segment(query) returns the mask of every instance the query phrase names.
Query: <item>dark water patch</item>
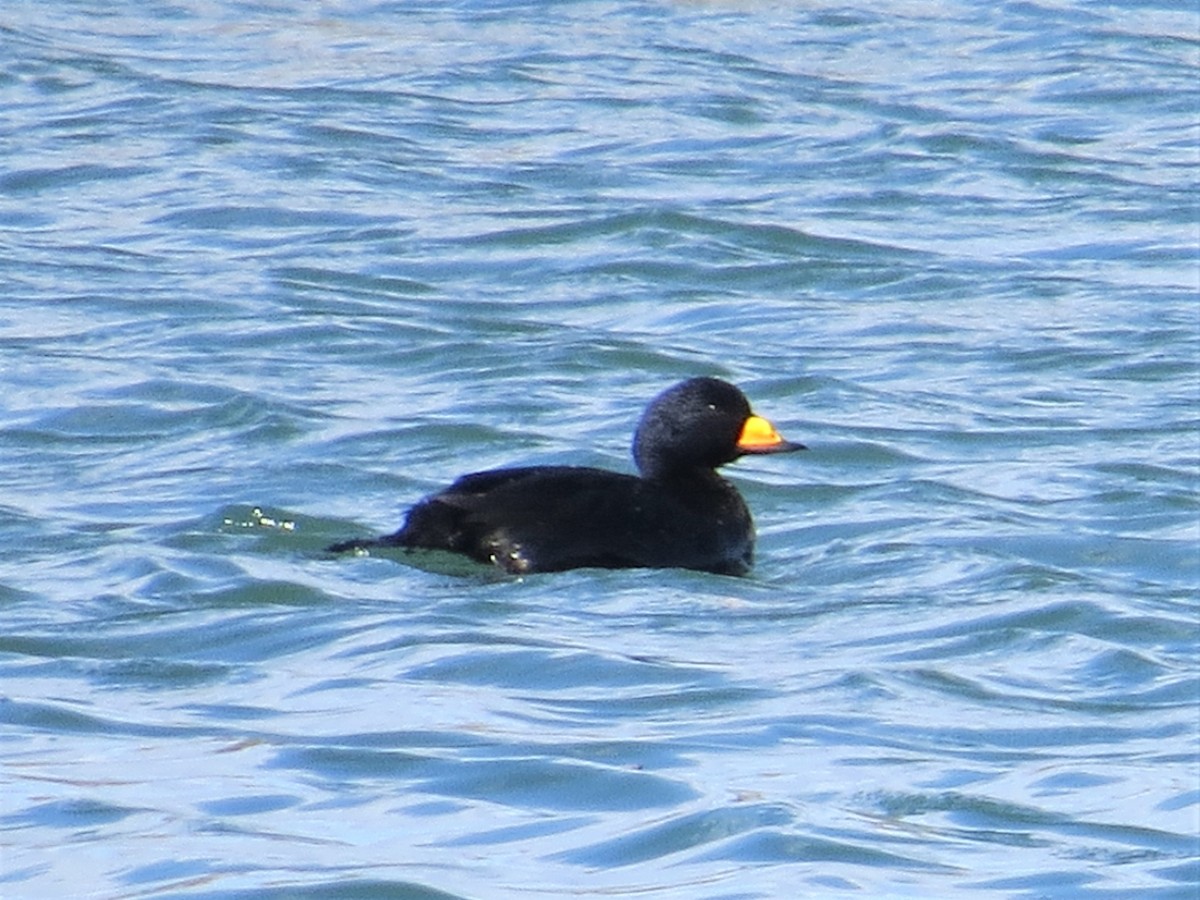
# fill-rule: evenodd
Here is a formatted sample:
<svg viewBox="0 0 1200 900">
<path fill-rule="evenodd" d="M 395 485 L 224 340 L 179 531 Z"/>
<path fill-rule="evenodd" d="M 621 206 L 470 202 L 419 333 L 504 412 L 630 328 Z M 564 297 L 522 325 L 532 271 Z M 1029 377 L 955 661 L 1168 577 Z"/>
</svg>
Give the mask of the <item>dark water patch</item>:
<svg viewBox="0 0 1200 900">
<path fill-rule="evenodd" d="M 906 673 L 903 677 L 933 692 L 999 709 L 1023 709 L 1046 712 L 1057 710 L 1106 715 L 1137 712 L 1152 709 L 1187 709 L 1194 701 L 1200 688 L 1200 678 L 1170 678 L 1164 670 L 1152 689 L 1143 691 L 1125 689 L 1104 695 L 1099 694 L 1096 684 L 1084 678 L 1068 693 L 1047 694 L 1039 692 L 1031 685 L 1015 685 L 1007 683 L 988 683 L 935 670 L 917 670 Z"/>
<path fill-rule="evenodd" d="M 197 664 L 181 661 L 146 658 L 139 658 L 110 664 L 82 666 L 81 676 L 88 678 L 99 686 L 108 684 L 112 689 L 175 690 L 224 680 L 235 674 L 229 666 Z M 56 674 L 63 674 L 61 670 Z"/>
<path fill-rule="evenodd" d="M 197 804 L 199 808 L 206 813 L 215 816 L 244 816 L 261 814 L 294 807 L 300 802 L 300 798 L 291 795 L 279 794 L 230 797 Z"/>
<path fill-rule="evenodd" d="M 361 784 L 364 779 L 405 779 L 419 776 L 435 765 L 432 757 L 400 750 L 376 748 L 297 747 L 282 749 L 268 765 L 273 768 L 298 769 L 320 776 L 331 784 Z"/>
<path fill-rule="evenodd" d="M 302 623 L 287 611 L 316 602 L 324 606 L 328 598 L 313 590 L 290 584 L 265 585 L 248 588 L 244 586 L 212 592 L 199 607 L 205 614 L 194 616 L 185 610 L 159 611 L 112 622 L 83 634 L 77 624 L 71 623 L 29 634 L 11 634 L 0 638 L 0 649 L 17 656 L 60 660 L 101 684 L 147 684 L 167 688 L 232 676 L 236 667 L 281 653 L 295 652 L 336 641 L 339 629 L 333 627 L 329 614 L 311 616 Z"/>
<path fill-rule="evenodd" d="M 1080 835 L 1088 839 L 1137 846 L 1164 856 L 1186 855 L 1194 849 L 1194 843 L 1186 836 L 1149 828 L 1083 821 L 1035 807 L 1009 803 L 977 795 L 952 793 L 935 795 L 901 795 L 877 798 L 886 816 L 905 819 L 934 815 L 945 818 L 954 828 L 958 836 L 974 840 L 992 841 L 999 837 L 1006 842 L 1015 841 L 1052 840 L 1054 835 L 1069 834 Z"/>
<path fill-rule="evenodd" d="M 705 682 L 717 680 L 712 673 L 654 661 L 604 657 L 594 653 L 571 652 L 552 648 L 518 650 L 489 647 L 483 650 L 454 655 L 410 669 L 405 676 L 410 679 L 507 686 L 522 689 L 534 688 L 530 673 L 536 673 L 536 685 L 543 689 L 550 687 L 560 690 L 584 686 L 610 688 L 658 684 L 671 685 L 679 695 L 687 693 L 687 686 L 699 679 Z"/>
<path fill-rule="evenodd" d="M 34 879 L 38 877 L 49 873 L 52 867 L 47 864 L 42 864 L 10 869 L 0 874 L 0 884 L 10 883 L 15 884 Z"/>
<path fill-rule="evenodd" d="M 340 652 L 338 656 L 347 658 L 393 656 L 400 660 L 405 651 L 423 648 L 439 649 L 445 647 L 470 647 L 478 649 L 451 655 L 446 662 L 420 663 L 405 673 L 405 679 L 439 682 L 456 680 L 442 677 L 443 672 L 452 675 L 465 660 L 463 683 L 486 683 L 486 672 L 477 681 L 473 680 L 474 669 L 471 663 L 486 655 L 484 648 L 491 648 L 499 657 L 513 648 L 517 658 L 528 660 L 553 657 L 556 647 L 535 635 L 526 633 L 498 634 L 484 628 L 467 631 L 461 630 L 460 615 L 479 615 L 490 610 L 503 617 L 506 612 L 518 612 L 498 605 L 489 606 L 480 598 L 467 600 L 467 608 L 457 607 L 452 611 L 432 612 L 428 618 L 421 617 L 425 624 L 433 627 L 420 635 L 406 632 L 382 641 L 371 641 Z M 515 678 L 514 685 L 525 685 L 529 682 L 514 675 L 520 671 L 501 665 L 496 672 L 502 684 L 509 685 L 508 678 Z"/>
<path fill-rule="evenodd" d="M 890 870 L 938 870 L 949 872 L 954 868 L 909 855 L 880 848 L 874 836 L 861 835 L 830 837 L 794 834 L 773 829 L 761 829 L 749 835 L 733 838 L 724 846 L 701 855 L 700 859 L 728 861 L 734 863 L 774 864 L 819 863 L 883 868 Z"/>
<path fill-rule="evenodd" d="M 280 285 L 294 290 L 319 292 L 323 296 L 331 296 L 343 303 L 348 296 L 362 302 L 375 301 L 380 305 L 371 307 L 376 313 L 395 312 L 398 298 L 427 296 L 438 292 L 436 286 L 417 280 L 395 276 L 350 272 L 335 268 L 295 267 L 280 267 L 272 274 Z M 412 334 L 414 338 L 423 334 L 421 323 L 389 322 L 392 327 L 413 329 Z M 360 240 L 378 240 L 381 234 L 359 235 Z M 386 236 L 398 239 L 405 235 L 398 232 Z"/>
<path fill-rule="evenodd" d="M 357 677 L 343 677 L 319 681 L 304 687 L 296 692 L 297 697 L 307 694 L 317 694 L 329 691 L 341 691 L 350 689 L 369 688 L 373 686 L 379 686 L 384 683 L 380 680 Z"/>
<path fill-rule="evenodd" d="M 721 709 L 739 706 L 753 699 L 769 695 L 769 691 L 757 688 L 715 685 L 711 687 L 678 687 L 668 691 L 642 692 L 591 699 L 583 697 L 546 696 L 534 693 L 528 698 L 536 707 L 551 714 L 556 718 L 568 717 L 580 722 L 605 719 L 620 720 L 630 715 L 649 716 L 673 716 L 681 710 L 690 710 L 694 716 L 717 716 Z"/>
<path fill-rule="evenodd" d="M 334 785 L 361 785 L 363 779 L 403 781 L 409 790 L 466 801 L 473 800 L 531 809 L 578 810 L 623 810 L 673 805 L 694 796 L 694 792 L 683 783 L 634 769 L 621 769 L 577 760 L 537 758 L 513 748 L 519 755 L 507 756 L 500 747 L 459 759 L 392 749 L 327 747 L 323 748 L 291 748 L 280 751 L 270 765 L 277 768 L 298 769 L 320 775 L 334 790 Z"/>
<path fill-rule="evenodd" d="M 30 826 L 77 831 L 94 829 L 117 822 L 146 811 L 144 810 L 121 807 L 95 800 L 67 800 L 43 803 L 0 817 L 0 829 L 6 830 Z"/>
<path fill-rule="evenodd" d="M 169 382 L 121 388 L 107 395 L 66 408 L 42 410 L 25 425 L 6 428 L 0 436 L 0 445 L 14 452 L 63 452 L 70 459 L 93 459 L 93 466 L 104 464 L 116 469 L 124 460 L 105 456 L 114 452 L 144 454 L 167 469 L 173 459 L 175 471 L 202 459 L 211 464 L 212 456 L 205 452 L 215 431 L 235 434 L 248 443 L 278 442 L 301 435 L 307 423 L 320 422 L 321 418 L 246 392 L 230 391 L 214 387 L 191 392 L 194 399 L 170 398 L 174 391 Z M 100 471 L 94 469 L 76 476 L 96 477 Z"/>
<path fill-rule="evenodd" d="M 571 817 L 557 816 L 556 817 L 512 826 L 483 830 L 478 832 L 465 834 L 445 842 L 442 846 L 451 847 L 464 847 L 500 845 L 534 839 L 543 839 L 573 831 L 588 824 L 594 819 L 590 816 Z"/>
<path fill-rule="evenodd" d="M 213 721 L 242 722 L 263 721 L 281 715 L 276 709 L 238 704 L 228 703 L 224 704 L 193 704 L 180 708 L 190 714 Z"/>
<path fill-rule="evenodd" d="M 30 169 L 0 174 L 0 192 L 16 195 L 35 195 L 43 192 L 74 188 L 93 182 L 130 179 L 152 174 L 154 170 L 148 167 L 124 166 L 107 166 L 91 164 L 80 164 L 56 168 Z"/>
<path fill-rule="evenodd" d="M 996 613 L 960 621 L 915 633 L 877 637 L 871 641 L 885 643 L 895 640 L 923 645 L 944 638 L 959 638 L 966 641 L 964 653 L 976 653 L 995 645 L 995 641 L 1011 641 L 1015 636 L 1038 635 L 1056 636 L 1071 633 L 1120 643 L 1143 644 L 1151 648 L 1163 642 L 1173 642 L 1181 636 L 1180 624 L 1163 619 L 1121 614 L 1094 602 L 1058 600 L 1037 607 Z M 957 653 L 944 645 L 935 650 L 907 650 L 890 657 L 896 660 L 908 660 L 930 658 L 928 654 Z"/>
<path fill-rule="evenodd" d="M 782 807 L 759 804 L 748 804 L 678 816 L 613 840 L 566 852 L 558 856 L 574 864 L 607 869 L 637 864 L 672 856 L 749 832 L 786 826 L 793 821 L 794 813 Z"/>
<path fill-rule="evenodd" d="M 346 229 L 359 229 L 382 226 L 385 220 L 347 213 L 332 214 L 327 210 L 318 212 L 269 206 L 217 206 L 183 210 L 167 213 L 152 221 L 151 225 L 187 231 L 221 232 L 230 245 L 244 250 L 275 246 L 284 234 L 300 232 L 309 233 L 315 228 L 320 228 L 323 241 L 337 243 L 338 237 Z"/>
<path fill-rule="evenodd" d="M 212 879 L 215 874 L 211 860 L 182 858 L 180 859 L 153 863 L 126 870 L 121 877 L 122 882 L 129 885 L 136 885 L 152 883 L 180 887 L 190 884 L 202 884 Z"/>
<path fill-rule="evenodd" d="M 0 722 L 32 731 L 81 735 L 117 735 L 144 738 L 165 738 L 198 736 L 210 734 L 203 729 L 171 725 L 153 725 L 90 714 L 84 711 L 88 705 L 73 704 L 69 701 L 49 702 L 34 702 L 0 698 Z"/>
<path fill-rule="evenodd" d="M 956 723 L 952 714 L 943 719 L 889 721 L 885 729 L 878 720 L 868 716 L 779 715 L 768 721 L 753 720 L 739 724 L 742 731 L 702 735 L 702 744 L 714 746 L 766 747 L 794 742 L 802 746 L 821 745 L 834 740 L 847 749 L 850 758 L 864 760 L 863 764 L 877 765 L 895 757 L 915 762 L 922 752 L 935 748 L 939 757 L 961 765 L 972 759 L 989 766 L 1007 766 L 1054 758 L 1063 747 L 1101 746 L 1115 738 L 1133 745 L 1152 746 L 1154 741 L 1168 741 L 1189 732 L 1187 723 L 1154 721 L 1130 726 L 1098 721 L 1093 724 L 1055 725 L 1052 718 L 1034 719 L 1034 725 L 1019 717 L 988 726 L 964 726 Z M 976 708 L 970 705 L 952 708 Z"/>
<path fill-rule="evenodd" d="M 500 759 L 491 761 L 475 760 L 467 764 L 446 764 L 439 767 L 442 771 L 418 780 L 414 787 L 431 793 L 534 809 L 573 810 L 627 810 L 674 806 L 696 797 L 696 792 L 685 784 L 643 772 L 627 771 L 579 763 L 541 759 Z"/>
<path fill-rule="evenodd" d="M 1064 773 L 1048 776 L 1033 785 L 1043 796 L 1052 796 L 1062 793 L 1069 793 L 1077 790 L 1101 787 L 1119 782 L 1118 778 L 1101 776 L 1078 772 Z"/>
<path fill-rule="evenodd" d="M 219 879 L 219 873 L 214 873 L 202 878 L 189 879 L 190 883 L 180 886 L 180 892 L 176 894 L 172 885 L 162 896 L 169 897 L 173 896 L 211 900 L 288 900 L 295 897 L 299 900 L 395 900 L 468 900 L 467 896 L 450 893 L 409 880 L 369 879 L 358 877 L 350 870 L 338 874 L 321 883 L 311 883 L 313 879 L 300 880 L 295 877 L 279 877 L 279 886 L 219 890 L 196 890 L 196 883 L 205 884 Z"/>
<path fill-rule="evenodd" d="M 1145 651 L 1137 651 L 1127 648 L 1099 651 L 1091 659 L 1079 667 L 1077 679 L 1095 688 L 1130 689 L 1141 686 L 1152 687 L 1164 680 L 1170 682 L 1171 669 L 1165 662 Z M 1163 689 L 1169 688 L 1170 684 L 1162 684 Z M 1141 701 L 1145 702 L 1148 698 L 1142 696 Z"/>
<path fill-rule="evenodd" d="M 516 228 L 476 236 L 468 243 L 493 250 L 519 251 L 568 244 L 576 255 L 582 252 L 581 245 L 601 250 L 614 243 L 655 253 L 653 259 L 597 262 L 583 269 L 584 273 L 622 277 L 638 282 L 649 274 L 670 284 L 699 280 L 701 273 L 733 283 L 742 283 L 748 291 L 756 286 L 746 275 L 774 270 L 797 279 L 809 280 L 800 265 L 812 267 L 821 275 L 820 260 L 836 261 L 837 268 L 845 269 L 847 255 L 860 258 L 861 264 L 879 267 L 917 261 L 917 256 L 900 250 L 842 238 L 825 237 L 775 225 L 701 216 L 681 211 L 649 208 L 605 217 L 570 220 L 551 225 Z M 665 261 L 660 253 L 665 244 L 685 251 L 672 262 Z M 612 252 L 603 252 L 602 258 L 610 257 Z"/>
<path fill-rule="evenodd" d="M 1171 891 L 1161 890 L 1160 895 L 1172 899 L 1185 900 L 1194 894 L 1194 887 L 1200 878 L 1200 862 L 1190 861 L 1177 865 L 1165 866 L 1154 869 L 1153 873 L 1155 877 L 1162 880 L 1179 884 L 1179 888 Z"/>
<path fill-rule="evenodd" d="M 331 736 L 319 741 L 311 739 L 313 743 L 320 743 L 333 747 L 397 749 L 396 748 L 463 751 L 480 746 L 489 746 L 490 742 L 486 735 L 466 730 L 400 730 L 374 731 Z"/>
<path fill-rule="evenodd" d="M 1173 811 L 1191 806 L 1200 806 L 1200 789 L 1195 790 L 1187 790 L 1175 797 L 1158 804 L 1157 808 L 1166 811 Z"/>
</svg>

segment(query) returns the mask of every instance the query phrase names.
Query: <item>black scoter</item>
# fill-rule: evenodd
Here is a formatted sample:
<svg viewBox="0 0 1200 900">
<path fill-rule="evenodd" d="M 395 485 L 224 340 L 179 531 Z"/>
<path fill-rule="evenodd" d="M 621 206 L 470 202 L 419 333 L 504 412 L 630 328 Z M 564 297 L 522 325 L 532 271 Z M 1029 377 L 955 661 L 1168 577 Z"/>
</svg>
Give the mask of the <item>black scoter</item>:
<svg viewBox="0 0 1200 900">
<path fill-rule="evenodd" d="M 695 377 L 665 390 L 648 405 L 635 431 L 632 453 L 641 477 L 587 467 L 549 466 L 507 468 L 469 474 L 412 506 L 400 531 L 376 539 L 344 541 L 328 548 L 334 552 L 386 547 L 451 551 L 517 574 L 583 568 L 677 567 L 727 574 L 745 574 L 753 560 L 754 528 L 748 508 L 736 488 L 714 470 L 744 455 L 779 453 L 804 449 L 803 445 L 784 440 L 767 420 L 754 414 L 746 397 L 733 385 L 713 377 Z"/>
</svg>

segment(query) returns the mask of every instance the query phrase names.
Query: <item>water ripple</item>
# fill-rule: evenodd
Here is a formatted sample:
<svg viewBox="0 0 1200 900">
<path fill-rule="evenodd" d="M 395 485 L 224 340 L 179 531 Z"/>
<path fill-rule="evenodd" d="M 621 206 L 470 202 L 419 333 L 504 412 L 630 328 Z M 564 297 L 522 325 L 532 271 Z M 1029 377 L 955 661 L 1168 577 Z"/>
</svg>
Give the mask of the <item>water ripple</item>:
<svg viewBox="0 0 1200 900">
<path fill-rule="evenodd" d="M 128 13 L 83 0 L 66 6 L 5 5 L 0 100 L 0 389 L 0 587 L 5 866 L 0 885 L 23 896 L 103 896 L 500 898 L 583 893 L 629 896 L 1191 896 L 1197 877 L 1196 431 L 1195 66 L 1194 14 L 1167 6 L 893 4 L 886 9 L 800 5 L 571 3 L 495 9 L 479 3 L 300 8 L 185 2 Z M 333 540 L 396 528 L 407 505 L 466 470 L 526 462 L 630 468 L 629 436 L 648 396 L 695 373 L 729 377 L 809 453 L 729 466 L 760 528 L 756 571 L 741 580 L 684 572 L 574 572 L 522 579 L 398 554 L 342 559 L 322 551 Z"/>
</svg>

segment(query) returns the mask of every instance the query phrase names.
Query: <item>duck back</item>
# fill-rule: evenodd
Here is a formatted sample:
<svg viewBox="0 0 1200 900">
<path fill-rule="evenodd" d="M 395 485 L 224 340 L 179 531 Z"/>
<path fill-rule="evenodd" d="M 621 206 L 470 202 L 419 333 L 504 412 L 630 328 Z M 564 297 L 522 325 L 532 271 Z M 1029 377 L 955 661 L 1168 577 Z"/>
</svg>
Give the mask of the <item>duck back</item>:
<svg viewBox="0 0 1200 900">
<path fill-rule="evenodd" d="M 711 471 L 683 479 L 648 479 L 585 467 L 531 467 L 493 470 L 464 476 L 442 491 L 419 502 L 410 511 L 401 530 L 380 540 L 381 545 L 456 552 L 515 573 L 558 571 L 575 568 L 679 567 L 739 575 L 750 567 L 753 551 L 753 527 L 748 509 L 734 487 Z"/>
</svg>

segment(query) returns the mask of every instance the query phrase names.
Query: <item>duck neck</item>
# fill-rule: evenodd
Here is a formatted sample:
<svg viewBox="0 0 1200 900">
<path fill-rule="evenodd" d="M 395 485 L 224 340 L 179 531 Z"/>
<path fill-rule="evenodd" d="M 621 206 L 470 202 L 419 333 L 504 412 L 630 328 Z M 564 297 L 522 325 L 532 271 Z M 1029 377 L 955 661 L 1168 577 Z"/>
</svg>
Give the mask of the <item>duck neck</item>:
<svg viewBox="0 0 1200 900">
<path fill-rule="evenodd" d="M 728 483 L 713 469 L 701 466 L 683 468 L 677 467 L 664 468 L 658 467 L 642 473 L 644 479 L 667 487 L 684 488 L 691 490 L 708 487 L 718 487 Z"/>
</svg>

